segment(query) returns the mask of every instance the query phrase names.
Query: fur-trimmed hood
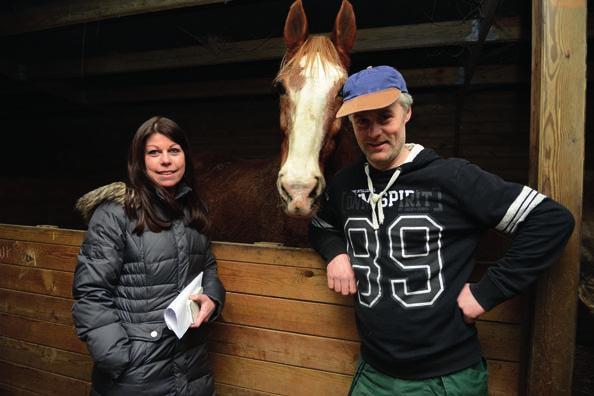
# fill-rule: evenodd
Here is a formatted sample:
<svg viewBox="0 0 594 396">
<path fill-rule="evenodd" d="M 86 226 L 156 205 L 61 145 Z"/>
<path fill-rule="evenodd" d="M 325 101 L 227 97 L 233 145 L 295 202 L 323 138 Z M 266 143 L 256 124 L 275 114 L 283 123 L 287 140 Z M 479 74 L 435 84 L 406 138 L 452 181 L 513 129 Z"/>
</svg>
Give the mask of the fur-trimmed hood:
<svg viewBox="0 0 594 396">
<path fill-rule="evenodd" d="M 87 193 L 77 200 L 75 207 L 81 214 L 87 224 L 88 223 L 95 209 L 102 203 L 106 201 L 113 201 L 123 205 L 125 204 L 127 188 L 125 182 L 116 182 L 100 187 Z"/>
</svg>

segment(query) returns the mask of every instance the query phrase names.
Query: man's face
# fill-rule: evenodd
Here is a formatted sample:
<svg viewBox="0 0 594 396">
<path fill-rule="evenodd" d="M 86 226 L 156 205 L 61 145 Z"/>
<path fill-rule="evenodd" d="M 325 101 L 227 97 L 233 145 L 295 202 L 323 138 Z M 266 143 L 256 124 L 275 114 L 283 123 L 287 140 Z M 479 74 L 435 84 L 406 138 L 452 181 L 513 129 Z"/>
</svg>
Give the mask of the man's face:
<svg viewBox="0 0 594 396">
<path fill-rule="evenodd" d="M 412 113 L 410 108 L 406 111 L 397 101 L 391 105 L 385 108 L 355 113 L 351 118 L 357 142 L 366 157 L 368 162 L 375 168 L 379 170 L 386 170 L 396 167 L 406 160 L 408 150 L 403 150 L 406 137 L 406 124 L 409 120 Z"/>
</svg>

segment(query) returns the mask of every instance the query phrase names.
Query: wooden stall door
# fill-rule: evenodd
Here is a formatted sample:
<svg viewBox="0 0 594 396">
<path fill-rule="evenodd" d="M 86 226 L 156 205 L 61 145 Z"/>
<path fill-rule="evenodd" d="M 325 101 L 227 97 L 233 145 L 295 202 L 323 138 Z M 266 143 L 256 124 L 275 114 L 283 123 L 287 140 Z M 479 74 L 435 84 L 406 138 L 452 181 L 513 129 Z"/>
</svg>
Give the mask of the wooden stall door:
<svg viewBox="0 0 594 396">
<path fill-rule="evenodd" d="M 327 290 L 324 264 L 312 250 L 223 243 L 213 243 L 213 250 L 218 260 L 220 276 L 228 291 L 226 305 L 221 319 L 212 325 L 210 347 L 217 389 L 221 395 L 347 395 L 358 354 L 359 344 L 354 322 L 353 300 Z M 77 254 L 84 235 L 83 231 L 0 225 L 0 394 L 23 395 L 83 395 L 89 392 L 92 364 L 84 344 L 75 336 L 71 316 L 71 284 Z M 491 395 L 515 395 L 519 393 L 526 354 L 525 298 L 518 297 L 500 306 L 485 316 L 477 324 L 484 353 L 489 365 L 489 386 Z M 480 276 L 499 240 L 492 240 L 482 256 L 486 261 L 477 266 L 474 277 Z"/>
</svg>

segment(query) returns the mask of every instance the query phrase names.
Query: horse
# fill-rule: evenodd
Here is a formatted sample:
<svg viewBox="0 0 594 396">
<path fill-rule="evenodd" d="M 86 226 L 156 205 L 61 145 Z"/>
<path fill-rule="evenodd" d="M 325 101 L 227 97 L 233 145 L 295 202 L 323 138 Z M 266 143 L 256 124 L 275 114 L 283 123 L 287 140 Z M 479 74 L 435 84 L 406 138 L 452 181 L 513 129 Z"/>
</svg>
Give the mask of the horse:
<svg viewBox="0 0 594 396">
<path fill-rule="evenodd" d="M 219 162 L 202 158 L 195 171 L 199 178 L 200 192 L 208 207 L 212 223 L 210 233 L 211 239 L 246 243 L 270 242 L 293 246 L 307 246 L 307 225 L 317 206 L 326 184 L 326 178 L 356 158 L 357 150 L 352 131 L 334 116 L 341 104 L 340 90 L 348 75 L 347 71 L 350 63 L 350 53 L 355 41 L 356 27 L 354 11 L 348 0 L 343 0 L 330 37 L 319 35 L 309 35 L 307 18 L 301 0 L 296 0 L 290 8 L 284 27 L 285 52 L 280 69 L 273 83 L 280 97 L 280 125 L 282 140 L 279 155 L 273 159 L 261 160 L 234 160 Z"/>
</svg>

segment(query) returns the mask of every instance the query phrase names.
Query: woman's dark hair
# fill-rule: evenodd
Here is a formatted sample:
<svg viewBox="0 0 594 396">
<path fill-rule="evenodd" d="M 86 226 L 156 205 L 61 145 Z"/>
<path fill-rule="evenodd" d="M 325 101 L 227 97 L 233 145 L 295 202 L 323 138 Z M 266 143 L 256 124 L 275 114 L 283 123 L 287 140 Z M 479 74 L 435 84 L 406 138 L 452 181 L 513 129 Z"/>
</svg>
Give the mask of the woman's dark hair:
<svg viewBox="0 0 594 396">
<path fill-rule="evenodd" d="M 144 122 L 135 133 L 130 147 L 128 159 L 128 190 L 126 202 L 126 212 L 131 219 L 137 219 L 137 225 L 133 232 L 141 234 L 147 226 L 154 233 L 171 227 L 171 220 L 177 218 L 185 218 L 186 224 L 202 232 L 207 231 L 209 224 L 205 207 L 196 192 L 193 165 L 187 137 L 185 133 L 173 120 L 159 116 L 155 116 Z M 177 201 L 174 196 L 161 186 L 153 182 L 146 173 L 145 155 L 147 138 L 156 133 L 160 133 L 181 146 L 185 157 L 185 173 L 180 183 L 184 183 L 192 189 Z M 158 201 L 163 210 L 161 212 L 168 218 L 163 218 L 157 208 Z"/>
</svg>

